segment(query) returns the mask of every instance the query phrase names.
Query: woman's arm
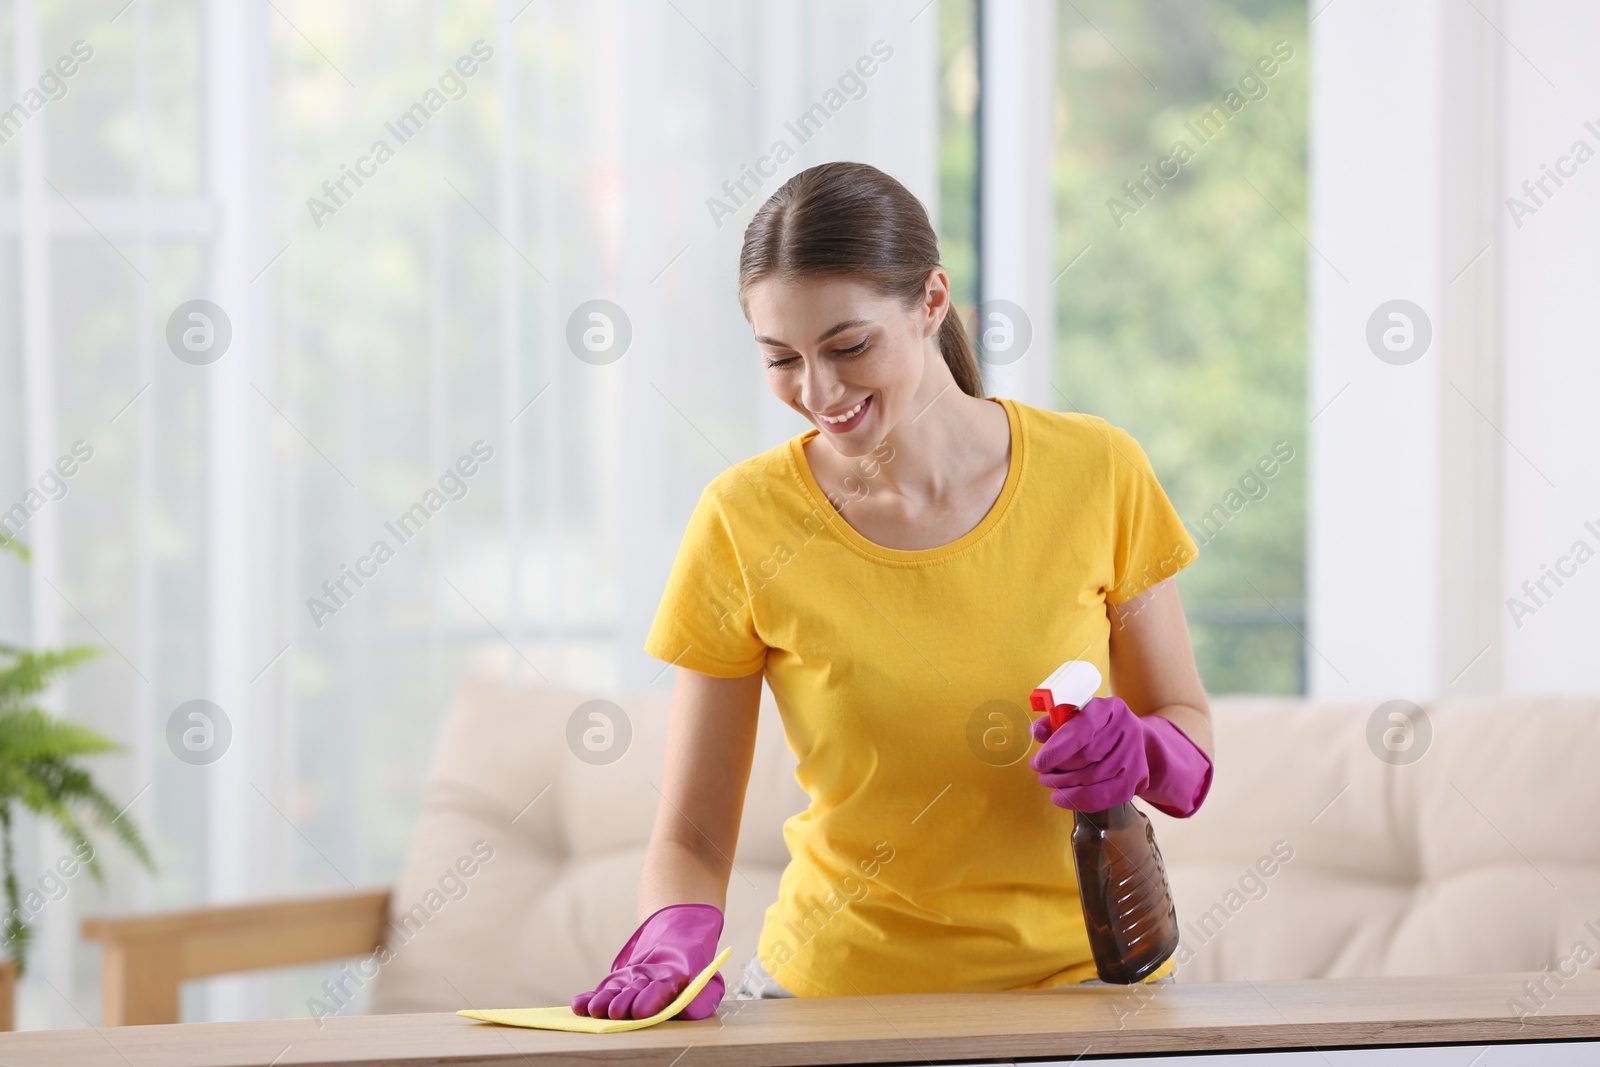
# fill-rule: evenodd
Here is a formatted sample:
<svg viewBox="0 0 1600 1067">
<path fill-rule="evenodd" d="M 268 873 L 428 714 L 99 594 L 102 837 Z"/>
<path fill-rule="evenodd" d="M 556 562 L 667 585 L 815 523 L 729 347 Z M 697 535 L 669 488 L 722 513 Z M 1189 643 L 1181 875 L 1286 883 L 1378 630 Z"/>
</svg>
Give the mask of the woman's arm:
<svg viewBox="0 0 1600 1067">
<path fill-rule="evenodd" d="M 1109 652 L 1113 691 L 1138 715 L 1155 714 L 1168 718 L 1209 758 L 1213 758 L 1213 741 L 1208 701 L 1195 664 L 1186 621 L 1174 579 L 1168 578 L 1121 605 L 1108 605 L 1111 628 Z"/>
<path fill-rule="evenodd" d="M 751 771 L 759 714 L 762 671 L 740 678 L 721 678 L 678 667 L 668 727 L 661 801 L 642 872 L 638 905 L 641 921 L 668 904 L 705 903 L 725 910 L 726 891 L 739 832 L 746 789 Z"/>
</svg>

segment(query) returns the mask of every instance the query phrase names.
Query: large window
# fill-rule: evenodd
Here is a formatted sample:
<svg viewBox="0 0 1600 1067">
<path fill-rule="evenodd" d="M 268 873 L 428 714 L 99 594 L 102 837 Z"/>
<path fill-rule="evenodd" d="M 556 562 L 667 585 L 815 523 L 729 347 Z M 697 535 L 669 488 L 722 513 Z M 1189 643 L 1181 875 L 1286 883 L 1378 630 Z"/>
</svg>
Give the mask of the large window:
<svg viewBox="0 0 1600 1067">
<path fill-rule="evenodd" d="M 768 389 L 734 295 L 739 238 L 755 206 L 793 172 L 830 159 L 859 159 L 887 169 L 930 205 L 964 314 L 978 301 L 982 73 L 979 0 L 830 0 L 785 5 L 719 0 L 452 3 L 15 0 L 0 6 L 0 110 L 12 107 L 62 54 L 93 53 L 0 140 L 0 510 L 81 438 L 94 456 L 22 531 L 33 565 L 0 555 L 0 643 L 96 643 L 111 650 L 51 695 L 55 707 L 126 744 L 101 777 L 152 839 L 160 871 L 152 878 L 108 850 L 109 890 L 84 885 L 44 911 L 19 1023 L 68 1027 L 96 1017 L 95 953 L 76 933 L 82 915 L 387 884 L 401 867 L 436 729 L 460 677 L 478 659 L 580 685 L 667 686 L 671 676 L 640 647 L 699 489 L 723 469 L 806 428 Z M 1054 386 L 1032 402 L 1104 414 L 1141 440 L 1203 550 L 1181 580 L 1208 685 L 1214 690 L 1301 688 L 1303 524 L 1305 13 L 1299 4 L 1063 0 L 1055 14 L 1055 249 L 1056 281 Z M 333 967 L 188 984 L 185 1019 L 298 1016 Z M 220 706 L 233 726 L 226 758 L 198 765 L 171 747 L 172 715 L 197 698 Z M 1186 137 L 1197 150 L 1164 185 L 1114 219 L 1106 205 Z M 178 349 L 195 300 L 221 311 L 232 339 L 212 360 Z M 598 300 L 630 339 L 611 359 L 584 358 L 572 347 Z M 47 868 L 63 845 L 29 823 L 20 834 L 22 874 Z M 1185 130 L 1233 90 L 1248 100 L 1199 146 Z M 1293 452 L 1270 477 L 1251 472 L 1282 440 Z M 1271 74 L 1251 73 L 1281 38 L 1294 48 Z"/>
<path fill-rule="evenodd" d="M 1200 549 L 1200 559 L 1178 577 L 1204 682 L 1210 691 L 1302 692 L 1305 688 L 1306 312 L 1306 148 L 1310 63 L 1305 0 L 1065 0 L 1058 11 L 1057 185 L 1058 262 L 1066 271 L 1055 284 L 1058 350 L 1056 401 L 1123 425 L 1140 441 Z"/>
</svg>

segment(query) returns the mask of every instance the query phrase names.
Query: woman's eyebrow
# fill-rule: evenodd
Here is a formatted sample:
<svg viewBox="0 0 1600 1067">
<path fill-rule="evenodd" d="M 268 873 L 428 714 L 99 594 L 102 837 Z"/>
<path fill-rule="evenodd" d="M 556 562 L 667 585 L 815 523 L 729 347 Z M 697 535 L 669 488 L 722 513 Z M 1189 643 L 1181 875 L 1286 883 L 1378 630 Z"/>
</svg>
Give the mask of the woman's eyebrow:
<svg viewBox="0 0 1600 1067">
<path fill-rule="evenodd" d="M 853 319 L 841 322 L 833 326 L 818 337 L 816 343 L 821 344 L 841 331 L 857 326 L 872 325 L 871 320 Z M 776 339 L 762 335 L 758 335 L 754 338 L 760 343 L 782 348 L 790 348 L 786 343 Z"/>
</svg>

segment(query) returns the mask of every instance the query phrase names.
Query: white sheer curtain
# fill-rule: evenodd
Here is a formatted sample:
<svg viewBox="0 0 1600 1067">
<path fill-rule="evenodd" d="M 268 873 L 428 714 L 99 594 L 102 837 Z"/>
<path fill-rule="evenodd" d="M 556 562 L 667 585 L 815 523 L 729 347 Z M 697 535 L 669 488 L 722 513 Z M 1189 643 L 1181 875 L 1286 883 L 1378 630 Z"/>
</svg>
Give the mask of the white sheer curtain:
<svg viewBox="0 0 1600 1067">
<path fill-rule="evenodd" d="M 0 148 L 0 509 L 18 500 L 79 439 L 94 455 L 19 531 L 36 556 L 31 568 L 0 560 L 0 640 L 23 644 L 98 643 L 112 650 L 50 695 L 53 706 L 127 745 L 96 772 L 153 842 L 161 870 L 151 879 L 107 846 L 108 890 L 79 881 L 43 910 L 18 1025 L 75 1026 L 99 1019 L 95 953 L 76 936 L 82 915 L 385 884 L 402 859 L 435 729 L 466 660 L 489 649 L 553 681 L 666 686 L 671 678 L 639 648 L 697 492 L 721 469 L 804 428 L 769 395 L 734 295 L 739 238 L 756 204 L 796 170 L 831 159 L 861 159 L 889 170 L 937 212 L 936 2 L 657 0 L 412 3 L 205 0 L 116 4 L 12 0 L 0 7 L 0 107 L 23 96 L 79 40 L 94 53 Z M 190 985 L 185 1019 L 298 1015 L 327 972 L 315 969 Z M 208 765 L 183 761 L 168 736 L 174 711 L 197 698 L 221 707 L 232 730 L 226 753 Z M 215 361 L 179 359 L 168 340 L 173 312 L 196 298 L 220 306 L 233 333 Z M 594 299 L 622 308 L 632 339 L 621 358 L 581 360 L 567 341 L 573 312 Z M 25 822 L 19 872 L 25 883 L 53 862 L 63 843 Z M 793 155 L 773 168 L 766 159 L 780 141 Z M 734 209 L 719 226 L 711 198 Z"/>
</svg>

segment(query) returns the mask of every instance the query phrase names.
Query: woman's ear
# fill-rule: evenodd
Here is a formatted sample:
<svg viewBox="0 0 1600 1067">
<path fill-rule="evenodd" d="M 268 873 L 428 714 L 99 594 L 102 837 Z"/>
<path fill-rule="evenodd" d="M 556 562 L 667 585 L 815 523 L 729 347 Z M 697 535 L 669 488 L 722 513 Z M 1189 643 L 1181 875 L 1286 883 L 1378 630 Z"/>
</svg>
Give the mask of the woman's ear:
<svg viewBox="0 0 1600 1067">
<path fill-rule="evenodd" d="M 925 280 L 923 311 L 925 316 L 923 337 L 937 336 L 951 307 L 951 298 L 948 273 L 941 267 L 937 266 L 929 270 Z"/>
</svg>

